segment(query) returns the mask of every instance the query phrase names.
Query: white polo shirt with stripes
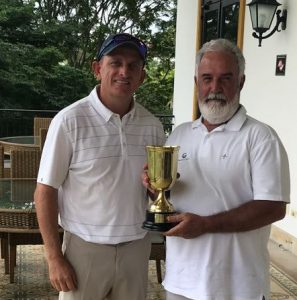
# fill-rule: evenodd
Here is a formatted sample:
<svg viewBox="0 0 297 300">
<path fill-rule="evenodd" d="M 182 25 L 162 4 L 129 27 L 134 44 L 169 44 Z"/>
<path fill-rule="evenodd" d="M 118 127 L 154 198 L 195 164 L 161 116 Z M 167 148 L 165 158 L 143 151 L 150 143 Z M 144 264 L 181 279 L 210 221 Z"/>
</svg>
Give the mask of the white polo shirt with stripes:
<svg viewBox="0 0 297 300">
<path fill-rule="evenodd" d="M 243 106 L 227 124 L 220 126 L 208 133 L 206 127 L 201 123 L 201 119 L 178 126 L 170 136 L 166 143 L 180 145 L 178 168 L 180 176 L 171 190 L 171 200 L 177 211 L 188 212 L 204 216 L 220 213 L 237 207 L 251 200 L 265 200 L 290 202 L 290 178 L 287 154 L 278 136 L 272 128 L 248 116 Z M 166 276 L 163 284 L 168 291 L 191 299 L 208 300 L 262 300 L 263 296 L 268 299 L 269 291 L 269 259 L 267 244 L 270 232 L 270 225 L 258 229 L 244 232 L 216 233 L 205 234 L 196 238 L 188 239 L 177 237 L 167 237 L 166 270 Z"/>
<path fill-rule="evenodd" d="M 115 244 L 142 238 L 146 232 L 141 227 L 145 217 L 145 211 L 147 207 L 146 192 L 141 181 L 141 175 L 146 158 L 146 145 L 163 145 L 165 141 L 165 136 L 162 125 L 159 120 L 139 104 L 135 102 L 132 110 L 121 119 L 115 114 L 105 107 L 99 99 L 95 87 L 90 95 L 61 110 L 52 121 L 47 136 L 42 155 L 37 182 L 59 189 L 59 213 L 60 225 L 66 230 L 90 242 L 106 244 Z"/>
</svg>

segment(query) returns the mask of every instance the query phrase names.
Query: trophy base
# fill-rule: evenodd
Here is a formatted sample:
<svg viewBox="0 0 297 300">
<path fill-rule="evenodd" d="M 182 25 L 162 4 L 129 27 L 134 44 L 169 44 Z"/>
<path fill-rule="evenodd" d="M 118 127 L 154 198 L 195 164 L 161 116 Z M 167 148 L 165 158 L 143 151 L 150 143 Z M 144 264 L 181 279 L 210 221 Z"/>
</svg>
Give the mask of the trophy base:
<svg viewBox="0 0 297 300">
<path fill-rule="evenodd" d="M 143 222 L 142 228 L 147 230 L 154 231 L 164 232 L 169 230 L 174 227 L 178 223 L 171 223 L 166 221 L 166 217 L 172 215 L 176 214 L 176 212 L 153 212 L 147 211 L 146 214 L 146 220 L 147 221 Z"/>
</svg>

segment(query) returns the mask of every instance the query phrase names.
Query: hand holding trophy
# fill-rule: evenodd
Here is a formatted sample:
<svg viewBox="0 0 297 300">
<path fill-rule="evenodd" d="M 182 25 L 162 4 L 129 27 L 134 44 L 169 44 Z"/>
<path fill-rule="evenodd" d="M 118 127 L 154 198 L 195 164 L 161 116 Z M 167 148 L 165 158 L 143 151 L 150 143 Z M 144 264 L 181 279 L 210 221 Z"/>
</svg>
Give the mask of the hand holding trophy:
<svg viewBox="0 0 297 300">
<path fill-rule="evenodd" d="M 148 177 L 149 177 L 151 186 L 158 191 L 157 199 L 152 203 L 146 213 L 146 218 L 142 228 L 153 231 L 166 231 L 175 226 L 175 223 L 169 223 L 166 216 L 177 213 L 176 212 L 172 204 L 166 198 L 165 191 L 170 189 L 175 183 L 177 176 L 177 166 L 179 146 L 147 146 Z"/>
</svg>

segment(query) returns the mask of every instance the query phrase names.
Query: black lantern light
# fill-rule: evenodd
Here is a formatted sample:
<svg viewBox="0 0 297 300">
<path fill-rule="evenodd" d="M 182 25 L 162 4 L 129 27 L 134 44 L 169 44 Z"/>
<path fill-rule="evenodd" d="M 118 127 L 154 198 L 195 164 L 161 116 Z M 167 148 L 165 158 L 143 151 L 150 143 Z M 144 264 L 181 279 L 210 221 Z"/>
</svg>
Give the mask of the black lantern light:
<svg viewBox="0 0 297 300">
<path fill-rule="evenodd" d="M 262 39 L 266 39 L 272 35 L 277 31 L 280 31 L 279 27 L 281 24 L 281 29 L 284 30 L 286 29 L 287 11 L 285 8 L 283 11 L 276 9 L 281 4 L 274 0 L 252 0 L 248 5 L 250 10 L 250 14 L 252 23 L 252 27 L 256 31 L 252 33 L 254 37 L 259 39 L 259 48 L 261 45 Z M 265 36 L 262 34 L 269 30 L 275 14 L 276 14 L 277 18 L 275 27 L 270 33 Z"/>
</svg>

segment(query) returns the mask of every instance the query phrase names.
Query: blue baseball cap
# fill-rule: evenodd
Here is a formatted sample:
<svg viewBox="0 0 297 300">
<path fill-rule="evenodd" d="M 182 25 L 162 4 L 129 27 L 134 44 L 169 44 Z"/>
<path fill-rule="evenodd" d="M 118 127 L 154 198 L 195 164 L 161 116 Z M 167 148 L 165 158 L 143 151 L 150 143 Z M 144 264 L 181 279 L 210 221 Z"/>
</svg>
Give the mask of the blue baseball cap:
<svg viewBox="0 0 297 300">
<path fill-rule="evenodd" d="M 127 33 L 122 33 L 118 34 L 114 34 L 109 36 L 102 44 L 99 50 L 96 55 L 96 60 L 99 61 L 103 56 L 108 54 L 118 47 L 121 46 L 126 45 L 130 45 L 135 47 L 135 48 L 139 53 L 144 62 L 146 61 L 147 53 L 147 47 L 144 42 L 137 38 Z"/>
</svg>

